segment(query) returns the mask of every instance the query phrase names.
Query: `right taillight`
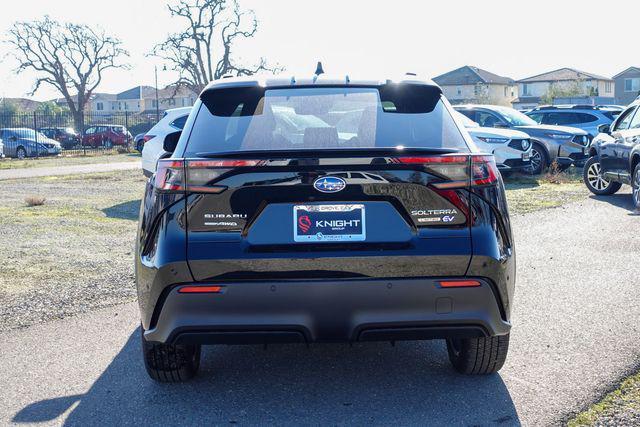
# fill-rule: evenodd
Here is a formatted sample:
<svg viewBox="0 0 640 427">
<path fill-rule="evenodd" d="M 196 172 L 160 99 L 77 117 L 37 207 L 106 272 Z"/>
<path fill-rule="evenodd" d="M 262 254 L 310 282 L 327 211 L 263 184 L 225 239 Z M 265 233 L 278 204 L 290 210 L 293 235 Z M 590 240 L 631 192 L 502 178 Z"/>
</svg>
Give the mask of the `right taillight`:
<svg viewBox="0 0 640 427">
<path fill-rule="evenodd" d="M 396 159 L 395 163 L 421 165 L 429 171 L 442 180 L 430 184 L 439 189 L 449 189 L 464 188 L 472 186 L 483 186 L 496 184 L 498 180 L 498 170 L 495 163 L 494 157 L 490 155 L 456 155 L 427 156 L 421 157 L 401 157 Z"/>
<path fill-rule="evenodd" d="M 142 139 L 144 143 L 148 142 L 150 140 L 155 137 L 155 135 L 151 135 L 147 134 L 145 135 L 144 135 Z"/>
<path fill-rule="evenodd" d="M 494 157 L 490 155 L 471 155 L 471 186 L 483 186 L 496 184 L 498 181 L 499 172 L 495 163 Z"/>
</svg>

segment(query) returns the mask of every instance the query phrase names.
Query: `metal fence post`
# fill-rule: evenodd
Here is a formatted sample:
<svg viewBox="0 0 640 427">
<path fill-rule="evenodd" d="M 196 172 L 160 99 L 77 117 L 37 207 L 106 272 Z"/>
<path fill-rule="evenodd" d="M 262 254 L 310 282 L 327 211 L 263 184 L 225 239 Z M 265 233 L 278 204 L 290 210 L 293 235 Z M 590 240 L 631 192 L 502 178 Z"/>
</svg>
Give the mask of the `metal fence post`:
<svg viewBox="0 0 640 427">
<path fill-rule="evenodd" d="M 37 118 L 37 114 L 35 110 L 33 113 L 33 122 L 35 135 L 36 147 L 36 157 L 39 157 L 39 153 L 38 136 Z"/>
<path fill-rule="evenodd" d="M 83 156 L 86 156 L 86 146 L 84 142 L 86 128 L 85 123 L 84 110 L 81 114 L 81 134 L 80 139 L 81 137 L 81 143 L 83 150 Z"/>
<path fill-rule="evenodd" d="M 125 132 L 128 132 L 129 125 L 128 122 L 128 112 L 129 111 L 125 110 Z M 129 139 L 128 134 L 127 137 L 127 152 L 131 150 L 130 149 L 131 142 Z"/>
</svg>

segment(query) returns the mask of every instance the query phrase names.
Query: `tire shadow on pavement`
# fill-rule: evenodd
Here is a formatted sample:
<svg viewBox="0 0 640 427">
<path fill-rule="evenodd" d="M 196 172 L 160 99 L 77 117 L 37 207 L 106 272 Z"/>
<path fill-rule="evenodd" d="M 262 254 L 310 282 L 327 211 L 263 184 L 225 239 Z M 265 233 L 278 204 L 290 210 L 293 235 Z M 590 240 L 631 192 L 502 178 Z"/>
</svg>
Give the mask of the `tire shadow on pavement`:
<svg viewBox="0 0 640 427">
<path fill-rule="evenodd" d="M 599 202 L 605 202 L 617 207 L 622 208 L 628 210 L 630 215 L 639 215 L 639 213 L 635 211 L 633 204 L 631 192 L 624 192 L 622 193 L 618 193 L 611 195 L 605 196 L 601 196 L 589 195 L 590 198 Z"/>
<path fill-rule="evenodd" d="M 57 397 L 32 403 L 20 410 L 12 419 L 17 423 L 51 422 L 62 416 L 64 425 L 108 424 L 113 425 L 205 424 L 294 425 L 376 424 L 469 425 L 521 425 L 509 392 L 499 374 L 475 377 L 456 374 L 449 365 L 444 341 L 385 343 L 311 345 L 310 349 L 300 345 L 272 345 L 265 350 L 262 346 L 228 346 L 204 347 L 200 374 L 193 381 L 182 384 L 157 384 L 147 377 L 140 354 L 139 330 L 134 330 L 119 353 L 85 394 Z"/>
</svg>

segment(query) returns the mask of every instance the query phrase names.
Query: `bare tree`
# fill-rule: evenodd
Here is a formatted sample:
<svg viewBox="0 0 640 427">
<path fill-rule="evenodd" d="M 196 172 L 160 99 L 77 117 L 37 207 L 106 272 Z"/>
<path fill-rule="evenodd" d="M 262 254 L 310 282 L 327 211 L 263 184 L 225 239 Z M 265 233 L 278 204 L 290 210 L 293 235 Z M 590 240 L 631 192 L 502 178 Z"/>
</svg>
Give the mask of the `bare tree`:
<svg viewBox="0 0 640 427">
<path fill-rule="evenodd" d="M 185 86 L 197 94 L 211 81 L 228 74 L 241 75 L 251 75 L 261 71 L 277 72 L 281 70 L 279 66 L 270 67 L 264 58 L 260 58 L 257 63 L 252 66 L 241 65 L 234 56 L 233 47 L 238 40 L 255 37 L 258 27 L 258 22 L 253 11 L 243 11 L 236 0 L 179 0 L 176 4 L 168 6 L 171 16 L 182 18 L 185 25 L 184 29 L 180 32 L 169 35 L 166 41 L 156 46 L 153 50 L 152 55 L 160 57 L 169 62 L 172 69 L 179 73 L 179 78 L 175 84 L 176 88 Z"/>
<path fill-rule="evenodd" d="M 85 25 L 58 22 L 46 16 L 41 20 L 15 23 L 10 29 L 8 42 L 15 48 L 13 53 L 19 64 L 17 71 L 32 70 L 36 72 L 36 80 L 32 95 L 44 84 L 52 86 L 60 92 L 66 101 L 73 116 L 76 128 L 82 131 L 84 110 L 93 93 L 102 81 L 105 70 L 128 67 L 118 61 L 129 54 L 122 47 L 121 41 L 99 30 L 95 30 Z"/>
</svg>

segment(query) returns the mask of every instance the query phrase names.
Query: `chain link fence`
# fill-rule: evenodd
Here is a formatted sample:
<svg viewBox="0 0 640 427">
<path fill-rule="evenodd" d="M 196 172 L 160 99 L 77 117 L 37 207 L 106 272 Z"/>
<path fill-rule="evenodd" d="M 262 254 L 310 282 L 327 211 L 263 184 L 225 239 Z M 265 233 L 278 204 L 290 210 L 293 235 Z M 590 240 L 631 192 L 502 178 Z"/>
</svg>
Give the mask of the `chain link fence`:
<svg viewBox="0 0 640 427">
<path fill-rule="evenodd" d="M 156 114 L 121 112 L 109 114 L 87 113 L 77 117 L 68 112 L 56 113 L 25 112 L 27 113 L 0 114 L 0 138 L 4 146 L 4 156 L 12 158 L 20 158 L 59 155 L 87 155 L 111 152 L 129 152 L 141 149 L 141 137 L 158 122 Z"/>
</svg>

